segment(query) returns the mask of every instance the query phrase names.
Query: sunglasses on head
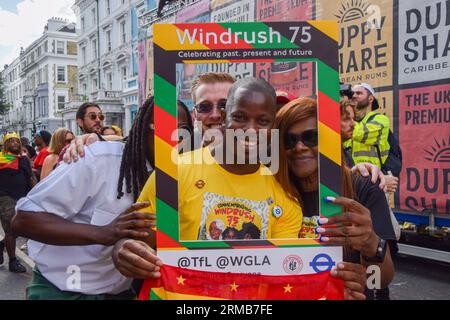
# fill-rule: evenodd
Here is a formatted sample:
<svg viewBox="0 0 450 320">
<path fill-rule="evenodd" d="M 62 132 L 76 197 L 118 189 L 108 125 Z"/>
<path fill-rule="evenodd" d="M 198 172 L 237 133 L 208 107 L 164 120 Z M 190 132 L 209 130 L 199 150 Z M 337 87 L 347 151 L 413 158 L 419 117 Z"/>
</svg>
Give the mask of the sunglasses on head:
<svg viewBox="0 0 450 320">
<path fill-rule="evenodd" d="M 318 130 L 316 129 L 310 129 L 312 130 L 307 130 L 299 134 L 297 134 L 287 133 L 284 141 L 285 147 L 285 149 L 294 149 L 300 140 L 305 146 L 310 148 L 312 147 L 316 147 L 318 144 Z"/>
<path fill-rule="evenodd" d="M 198 104 L 194 105 L 194 108 L 200 113 L 209 113 L 213 110 L 214 106 L 214 105 L 212 102 L 208 101 L 203 101 Z M 220 110 L 225 110 L 226 105 L 227 101 L 226 99 L 223 99 L 218 101 L 217 106 Z"/>
<path fill-rule="evenodd" d="M 85 116 L 91 120 L 94 121 L 98 118 L 101 122 L 102 121 L 105 119 L 105 116 L 102 114 L 91 113 Z"/>
</svg>

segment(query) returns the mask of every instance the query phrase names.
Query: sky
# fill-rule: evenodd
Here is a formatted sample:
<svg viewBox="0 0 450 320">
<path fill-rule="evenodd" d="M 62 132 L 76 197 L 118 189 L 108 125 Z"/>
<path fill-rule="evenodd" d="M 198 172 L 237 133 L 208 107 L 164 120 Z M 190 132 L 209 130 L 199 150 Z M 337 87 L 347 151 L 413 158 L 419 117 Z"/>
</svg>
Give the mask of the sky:
<svg viewBox="0 0 450 320">
<path fill-rule="evenodd" d="M 67 19 L 71 22 L 76 22 L 76 18 L 74 13 L 71 8 L 76 0 L 0 0 L 0 71 L 3 70 L 3 66 L 12 62 L 15 58 L 19 56 L 21 46 L 25 48 L 42 35 L 47 20 L 52 17 L 58 17 Z"/>
</svg>

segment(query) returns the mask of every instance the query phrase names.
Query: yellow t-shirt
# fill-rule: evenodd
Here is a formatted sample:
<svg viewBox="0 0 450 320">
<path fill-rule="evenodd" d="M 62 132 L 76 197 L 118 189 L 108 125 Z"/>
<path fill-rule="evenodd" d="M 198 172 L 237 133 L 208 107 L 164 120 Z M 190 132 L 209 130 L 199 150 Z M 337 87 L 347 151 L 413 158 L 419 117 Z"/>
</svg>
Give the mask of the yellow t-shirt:
<svg viewBox="0 0 450 320">
<path fill-rule="evenodd" d="M 297 238 L 302 224 L 302 212 L 298 203 L 287 196 L 285 192 L 267 168 L 262 165 L 258 171 L 252 174 L 238 175 L 230 173 L 221 167 L 212 156 L 208 148 L 202 148 L 181 156 L 178 168 L 179 192 L 180 240 L 220 240 Z M 155 177 L 152 173 L 137 201 L 149 201 L 151 206 L 144 211 L 155 212 Z M 204 159 L 198 164 L 187 161 L 189 159 Z"/>
</svg>

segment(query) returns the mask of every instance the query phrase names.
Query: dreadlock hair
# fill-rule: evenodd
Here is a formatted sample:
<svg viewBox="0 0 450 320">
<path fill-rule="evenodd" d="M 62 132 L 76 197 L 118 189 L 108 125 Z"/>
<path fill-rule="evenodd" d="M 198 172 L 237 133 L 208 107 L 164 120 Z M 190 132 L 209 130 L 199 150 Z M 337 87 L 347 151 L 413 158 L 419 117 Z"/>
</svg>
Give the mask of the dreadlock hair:
<svg viewBox="0 0 450 320">
<path fill-rule="evenodd" d="M 149 159 L 151 165 L 154 167 L 154 155 L 150 154 L 150 150 L 148 145 L 147 138 L 154 133 L 150 128 L 151 119 L 153 115 L 154 105 L 154 101 L 153 97 L 149 97 L 138 111 L 134 120 L 132 127 L 129 132 L 121 160 L 120 173 L 117 190 L 118 192 L 117 198 L 119 199 L 124 195 L 123 188 L 123 182 L 125 178 L 126 192 L 129 193 L 133 192 L 134 201 L 136 201 L 149 176 L 146 164 L 146 160 Z"/>
<path fill-rule="evenodd" d="M 190 144 L 189 148 L 191 148 L 187 151 L 191 151 L 194 150 L 194 129 L 192 117 L 190 112 L 187 106 L 181 100 L 177 100 L 177 106 L 178 110 L 182 109 L 185 114 L 186 114 L 188 131 L 189 131 L 191 139 L 190 140 Z"/>
</svg>

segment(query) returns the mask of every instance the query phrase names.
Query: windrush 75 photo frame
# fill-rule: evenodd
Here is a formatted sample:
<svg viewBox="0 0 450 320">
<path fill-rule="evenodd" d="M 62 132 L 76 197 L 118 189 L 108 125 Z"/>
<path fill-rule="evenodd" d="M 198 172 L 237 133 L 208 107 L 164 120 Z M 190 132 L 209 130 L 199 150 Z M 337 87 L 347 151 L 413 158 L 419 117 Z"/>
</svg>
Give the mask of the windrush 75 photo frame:
<svg viewBox="0 0 450 320">
<path fill-rule="evenodd" d="M 340 207 L 323 201 L 325 196 L 339 196 L 341 188 L 341 156 L 338 57 L 338 26 L 336 21 L 305 21 L 300 22 L 269 22 L 177 24 L 157 24 L 153 25 L 155 107 L 154 112 L 155 134 L 155 162 L 157 231 L 157 250 L 164 263 L 173 266 L 207 271 L 255 273 L 278 275 L 296 273 L 285 272 L 286 261 L 303 266 L 299 268 L 292 267 L 300 274 L 308 274 L 329 270 L 337 262 L 342 261 L 342 248 L 323 245 L 318 239 L 288 239 L 196 241 L 180 241 L 178 205 L 178 181 L 177 164 L 170 159 L 177 144 L 172 135 L 177 127 L 176 65 L 181 63 L 190 64 L 252 62 L 315 62 L 318 110 L 319 154 L 319 175 L 320 215 L 329 216 L 342 212 Z M 254 256 L 251 264 L 228 265 L 226 269 L 218 266 L 218 258 L 231 255 Z M 269 266 L 265 266 L 263 260 L 268 255 L 271 262 Z M 299 260 L 291 258 L 297 256 Z"/>
</svg>

